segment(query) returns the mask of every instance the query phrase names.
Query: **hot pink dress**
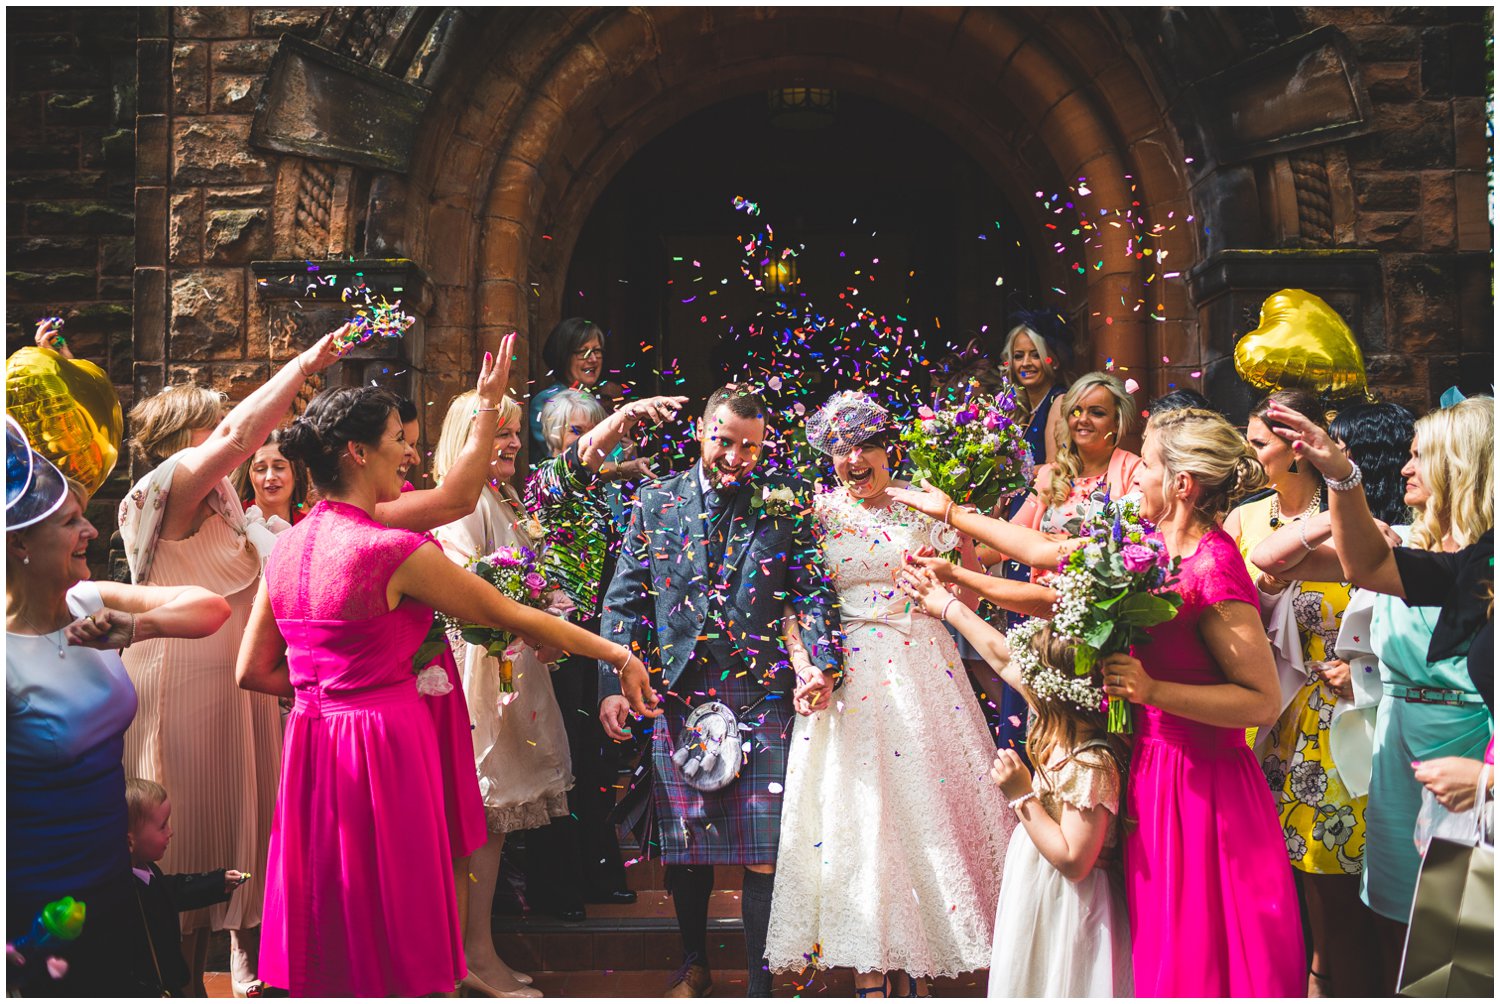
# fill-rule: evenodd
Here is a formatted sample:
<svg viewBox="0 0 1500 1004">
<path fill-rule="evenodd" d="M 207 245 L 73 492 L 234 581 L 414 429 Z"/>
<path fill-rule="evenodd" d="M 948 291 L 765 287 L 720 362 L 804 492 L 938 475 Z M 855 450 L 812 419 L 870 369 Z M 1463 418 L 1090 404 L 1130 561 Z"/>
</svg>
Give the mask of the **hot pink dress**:
<svg viewBox="0 0 1500 1004">
<path fill-rule="evenodd" d="M 460 674 L 450 646 L 445 637 L 440 651 L 427 665 L 417 668 L 440 667 L 446 677 L 449 689 L 444 695 L 425 693 L 422 700 L 431 715 L 437 737 L 440 766 L 442 771 L 445 814 L 452 856 L 458 858 L 469 856 L 487 840 L 485 811 L 474 762 L 471 720 Z M 417 490 L 408 482 L 403 485 L 402 492 Z M 438 543 L 431 534 L 425 534 L 426 539 Z"/>
<path fill-rule="evenodd" d="M 417 692 L 411 661 L 432 622 L 433 610 L 406 599 L 390 610 L 385 592 L 391 575 L 427 538 L 413 532 L 384 528 L 359 508 L 324 500 L 296 526 L 282 534 L 265 572 L 273 613 L 284 637 L 296 704 L 287 721 L 279 795 L 270 844 L 259 977 L 298 996 L 417 996 L 451 991 L 466 971 L 457 914 L 440 764 L 432 718 Z"/>
<path fill-rule="evenodd" d="M 451 854 L 455 859 L 469 856 L 486 842 L 487 836 L 486 816 L 473 755 L 471 721 L 462 681 L 450 646 L 446 641 L 438 654 L 427 666 L 439 666 L 446 676 L 450 690 L 443 695 L 425 694 L 421 700 L 431 715 L 437 739 L 440 768 L 443 779 L 443 800 Z"/>
<path fill-rule="evenodd" d="M 1125 805 L 1125 863 L 1136 994 L 1143 997 L 1170 996 L 1301 997 L 1306 995 L 1306 969 L 1298 903 L 1275 804 L 1241 728 L 1216 728 L 1146 706 L 1135 709 L 1136 732 Z M 1184 560 L 1178 588 L 1185 600 L 1177 618 L 1150 630 L 1151 642 L 1134 651 L 1154 679 L 1207 686 L 1225 679 L 1198 633 L 1203 610 L 1215 603 L 1234 600 L 1258 606 L 1258 596 L 1232 538 L 1216 527 L 1205 535 L 1194 554 Z"/>
</svg>

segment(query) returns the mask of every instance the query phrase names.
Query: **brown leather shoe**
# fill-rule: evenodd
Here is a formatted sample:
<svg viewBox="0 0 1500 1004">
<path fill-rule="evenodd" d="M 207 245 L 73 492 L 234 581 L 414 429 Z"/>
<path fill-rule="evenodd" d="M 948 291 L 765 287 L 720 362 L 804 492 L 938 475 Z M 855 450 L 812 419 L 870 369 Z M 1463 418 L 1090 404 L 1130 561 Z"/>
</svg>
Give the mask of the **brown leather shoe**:
<svg viewBox="0 0 1500 1004">
<path fill-rule="evenodd" d="M 707 997 L 712 989 L 712 976 L 706 965 L 691 963 L 682 967 L 675 976 L 673 982 L 665 992 L 663 997 L 674 998 Z"/>
</svg>

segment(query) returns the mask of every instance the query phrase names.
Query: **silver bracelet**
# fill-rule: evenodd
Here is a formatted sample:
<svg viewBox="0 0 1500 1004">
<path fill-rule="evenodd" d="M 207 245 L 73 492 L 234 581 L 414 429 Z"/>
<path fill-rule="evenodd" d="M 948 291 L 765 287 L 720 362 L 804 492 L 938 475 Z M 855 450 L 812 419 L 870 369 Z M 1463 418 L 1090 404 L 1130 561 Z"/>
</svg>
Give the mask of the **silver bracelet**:
<svg viewBox="0 0 1500 1004">
<path fill-rule="evenodd" d="M 1018 814 L 1021 806 L 1030 800 L 1036 799 L 1038 797 L 1034 791 L 1029 791 L 1016 799 L 1008 803 L 1010 809 Z"/>
<path fill-rule="evenodd" d="M 948 612 L 953 603 L 958 602 L 956 597 L 951 597 L 945 604 L 939 616 L 939 621 L 946 621 Z"/>
<path fill-rule="evenodd" d="M 1326 480 L 1326 485 L 1330 491 L 1339 492 L 1349 491 L 1362 485 L 1362 473 L 1358 465 L 1351 461 L 1351 472 L 1344 480 Z"/>
<path fill-rule="evenodd" d="M 1304 519 L 1300 518 L 1295 521 L 1297 523 L 1300 541 L 1306 551 L 1311 552 L 1315 550 L 1315 546 L 1309 543 L 1306 527 L 1308 522 Z"/>
</svg>

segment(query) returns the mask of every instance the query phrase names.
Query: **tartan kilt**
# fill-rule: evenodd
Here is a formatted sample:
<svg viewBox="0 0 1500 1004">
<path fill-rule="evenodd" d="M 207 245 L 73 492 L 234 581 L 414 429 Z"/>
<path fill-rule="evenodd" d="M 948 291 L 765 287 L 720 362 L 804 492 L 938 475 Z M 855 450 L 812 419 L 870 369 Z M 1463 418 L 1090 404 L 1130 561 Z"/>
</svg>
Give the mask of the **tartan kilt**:
<svg viewBox="0 0 1500 1004">
<path fill-rule="evenodd" d="M 782 803 L 793 714 L 791 695 L 774 693 L 740 721 L 754 728 L 740 734 L 752 744 L 737 779 L 716 792 L 702 792 L 687 784 L 670 758 L 691 708 L 675 696 L 664 699 L 664 714 L 655 720 L 652 740 L 654 829 L 663 862 L 674 865 L 746 865 L 775 863 L 779 843 Z M 694 705 L 717 699 L 737 712 L 767 694 L 741 665 L 720 682 L 720 671 L 707 671 L 696 661 L 686 668 L 673 690 Z M 706 695 L 710 685 L 716 694 Z"/>
</svg>

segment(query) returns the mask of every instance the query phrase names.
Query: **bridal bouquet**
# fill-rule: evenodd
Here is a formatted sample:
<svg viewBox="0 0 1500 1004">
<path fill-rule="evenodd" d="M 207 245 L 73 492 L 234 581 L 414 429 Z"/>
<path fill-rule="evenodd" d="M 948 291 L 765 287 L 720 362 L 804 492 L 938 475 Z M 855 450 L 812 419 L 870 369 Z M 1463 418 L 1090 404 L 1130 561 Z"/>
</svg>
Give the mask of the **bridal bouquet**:
<svg viewBox="0 0 1500 1004">
<path fill-rule="evenodd" d="M 917 420 L 902 430 L 901 439 L 907 445 L 914 467 L 913 484 L 925 479 L 957 502 L 988 513 L 998 501 L 1028 489 L 1035 466 L 1025 439 L 1025 424 L 1018 411 L 1015 389 L 1009 385 L 999 396 L 976 394 L 973 387 L 962 402 L 942 404 L 936 411 L 925 406 L 917 409 Z"/>
<path fill-rule="evenodd" d="M 475 560 L 469 568 L 509 598 L 523 605 L 550 612 L 561 612 L 564 606 L 571 609 L 571 603 L 559 587 L 549 583 L 542 573 L 539 556 L 529 548 L 507 545 Z M 458 627 L 459 636 L 466 642 L 483 647 L 500 662 L 500 693 L 514 694 L 513 660 L 519 653 L 515 635 L 510 631 L 479 625 L 462 625 Z"/>
<path fill-rule="evenodd" d="M 1082 529 L 1089 542 L 1071 553 L 1061 564 L 1052 584 L 1057 593 L 1053 620 L 1054 630 L 1075 640 L 1075 674 L 1088 675 L 1101 656 L 1124 651 L 1148 640 L 1146 629 L 1173 619 L 1183 600 L 1172 588 L 1181 562 L 1169 555 L 1163 543 L 1150 537 L 1152 526 L 1140 516 L 1136 504 L 1125 500 L 1106 501 L 1100 512 Z M 1132 731 L 1130 704 L 1118 697 L 1109 697 L 1108 726 L 1111 733 Z"/>
</svg>

